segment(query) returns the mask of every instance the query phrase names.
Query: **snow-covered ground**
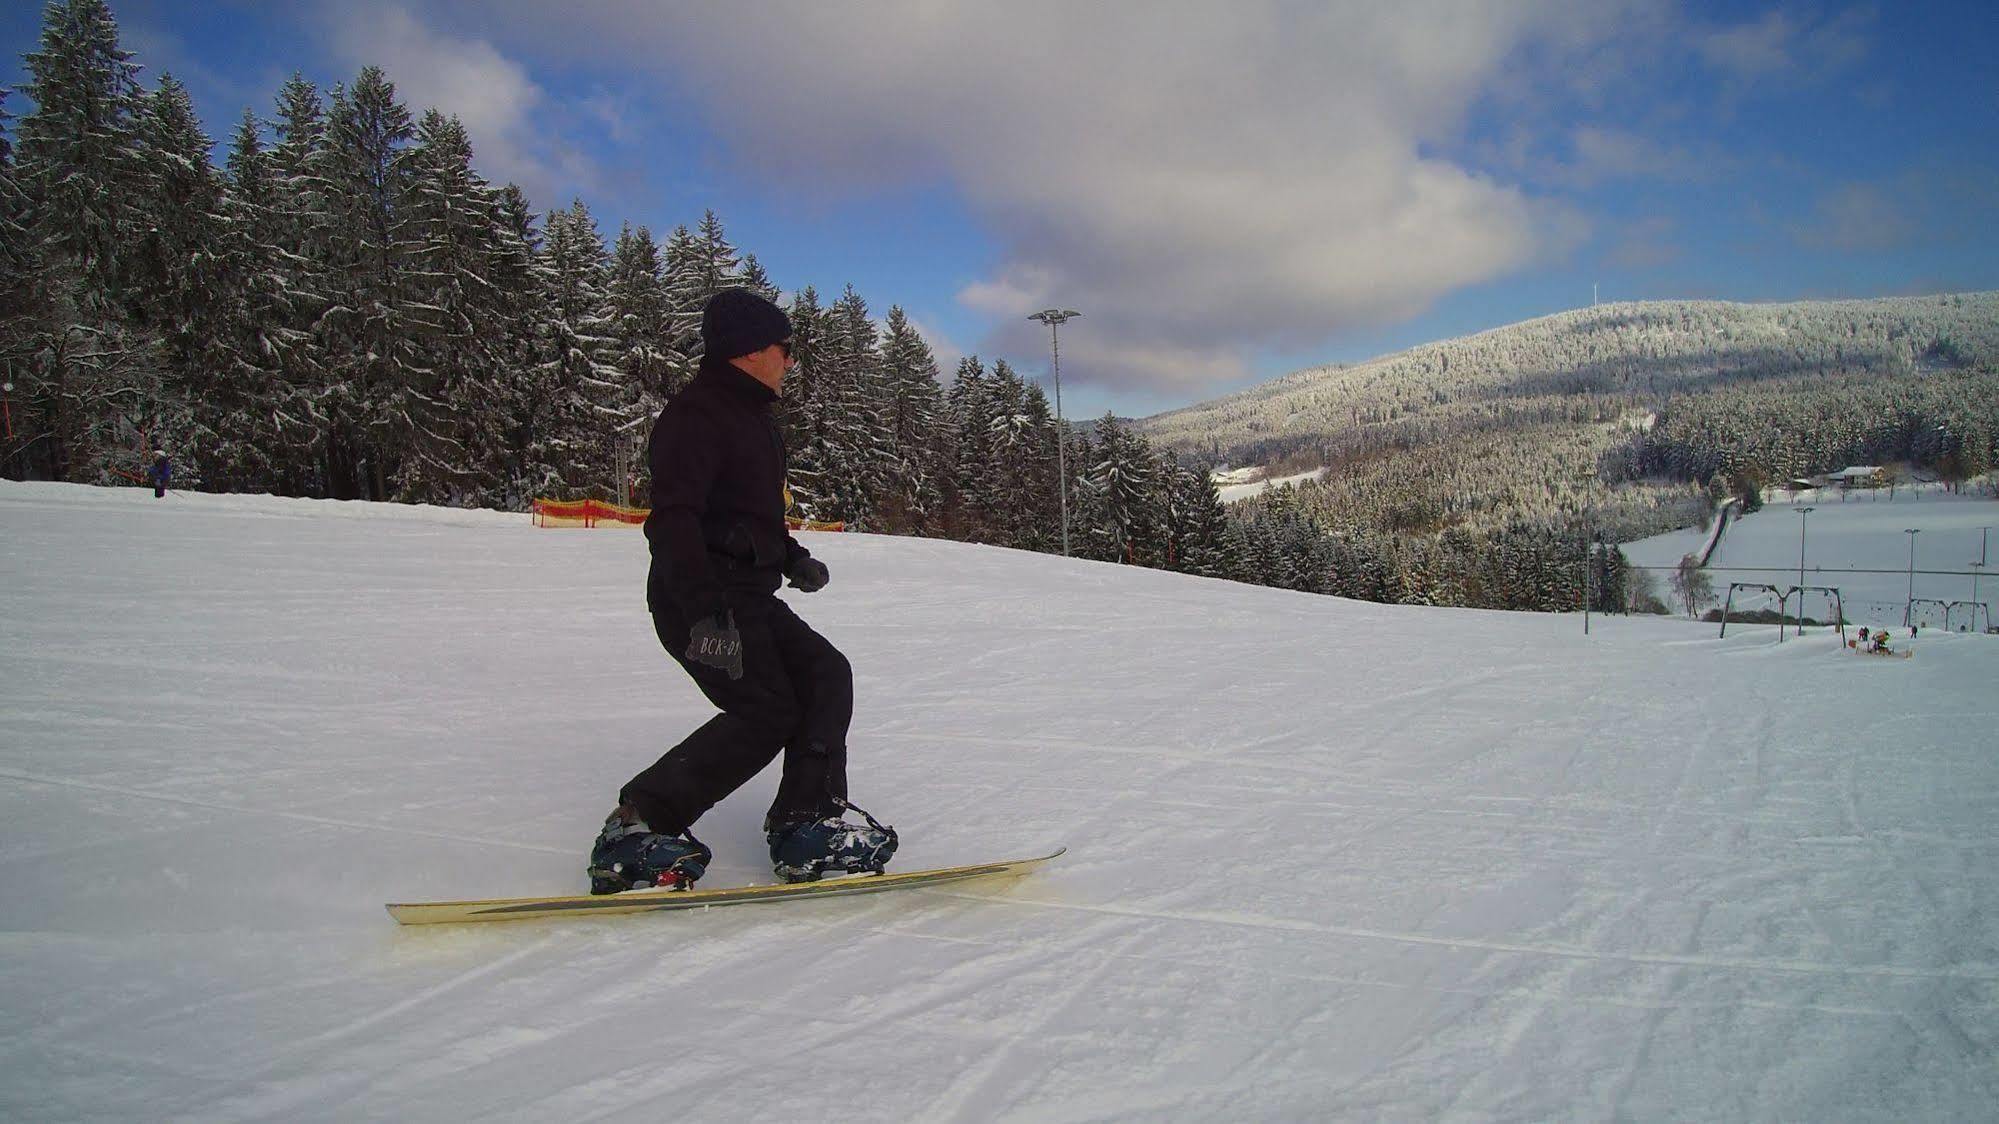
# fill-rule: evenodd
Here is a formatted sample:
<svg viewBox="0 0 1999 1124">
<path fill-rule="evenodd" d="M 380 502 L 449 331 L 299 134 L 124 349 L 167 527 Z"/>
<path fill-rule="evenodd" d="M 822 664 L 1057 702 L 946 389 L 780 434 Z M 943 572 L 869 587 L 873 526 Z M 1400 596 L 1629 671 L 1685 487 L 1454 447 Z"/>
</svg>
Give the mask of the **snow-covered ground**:
<svg viewBox="0 0 1999 1124">
<path fill-rule="evenodd" d="M 1270 489 L 1321 478 L 1326 470 L 1322 468 L 1296 474 L 1273 478 L 1262 478 L 1263 469 L 1248 468 L 1215 475 L 1219 499 L 1225 504 L 1260 495 Z"/>
<path fill-rule="evenodd" d="M 643 539 L 624 531 L 535 530 L 519 517 L 0 483 L 0 1120 L 595 1120 L 1978 1119 L 1999 1103 L 1998 639 L 1937 635 L 1909 662 L 1846 655 L 1822 634 L 1791 643 L 1669 619 L 1599 619 L 1586 639 L 1574 617 L 1380 606 L 947 542 L 813 534 L 834 583 L 798 604 L 855 662 L 854 796 L 904 832 L 903 869 L 1070 848 L 1063 860 L 1021 880 L 777 906 L 564 922 L 401 930 L 380 909 L 387 900 L 581 890 L 583 852 L 620 783 L 708 713 L 656 644 L 642 608 Z M 760 880 L 765 775 L 702 821 L 717 885 Z"/>
<path fill-rule="evenodd" d="M 1839 587 L 1849 619 L 1858 624 L 1900 627 L 1911 589 L 1909 528 L 1916 528 L 1913 585 L 1915 599 L 1967 603 L 1954 611 L 1951 626 L 1971 623 L 1974 563 L 1986 552 L 1989 569 L 1999 570 L 1999 500 L 1980 495 L 1947 493 L 1938 486 L 1897 489 L 1892 499 L 1886 490 L 1802 492 L 1793 497 L 1776 492 L 1763 509 L 1730 524 L 1709 564 L 1718 597 L 1732 581 L 1769 583 L 1787 589 L 1797 585 L 1801 545 L 1803 549 L 1805 586 Z M 1640 565 L 1670 568 L 1684 555 L 1699 550 L 1706 536 L 1696 528 L 1624 545 L 1626 556 Z M 1978 603 L 1999 605 L 1999 575 L 1981 576 L 1976 588 Z M 1933 605 L 1918 605 L 1916 620 L 1926 627 L 1942 627 L 1944 611 Z M 1829 603 L 1814 596 L 1806 605 L 1807 616 L 1829 620 Z M 1752 598 L 1751 607 L 1776 606 L 1773 597 Z M 1667 589 L 1667 572 L 1657 572 L 1662 597 Z M 1986 614 L 1980 611 L 1976 627 L 1984 627 Z"/>
</svg>

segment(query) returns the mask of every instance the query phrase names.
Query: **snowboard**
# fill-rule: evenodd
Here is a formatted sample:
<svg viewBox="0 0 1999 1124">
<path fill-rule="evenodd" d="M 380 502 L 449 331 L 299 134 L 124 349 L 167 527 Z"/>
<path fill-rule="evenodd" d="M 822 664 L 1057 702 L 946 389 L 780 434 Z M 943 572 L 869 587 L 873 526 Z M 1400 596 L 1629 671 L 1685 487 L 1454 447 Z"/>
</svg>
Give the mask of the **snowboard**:
<svg viewBox="0 0 1999 1124">
<path fill-rule="evenodd" d="M 1065 853 L 1064 847 L 1039 857 L 964 866 L 848 877 L 810 882 L 685 891 L 637 890 L 607 895 L 563 895 L 547 897 L 388 904 L 385 908 L 398 923 L 405 925 L 536 919 L 656 912 L 870 893 L 936 885 L 990 876 L 1022 874 Z"/>
</svg>

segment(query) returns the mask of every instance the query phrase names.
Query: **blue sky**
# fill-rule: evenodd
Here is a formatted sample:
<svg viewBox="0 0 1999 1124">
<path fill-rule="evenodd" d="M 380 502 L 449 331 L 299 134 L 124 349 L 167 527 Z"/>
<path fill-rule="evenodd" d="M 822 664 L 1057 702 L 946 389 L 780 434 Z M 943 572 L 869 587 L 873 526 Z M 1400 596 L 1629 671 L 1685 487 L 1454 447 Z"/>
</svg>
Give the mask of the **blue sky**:
<svg viewBox="0 0 1999 1124">
<path fill-rule="evenodd" d="M 1588 303 L 1594 283 L 1605 299 L 1703 298 L 1771 300 L 1999 289 L 1999 9 L 1988 3 L 1698 4 L 1645 0 L 1284 4 L 670 4 L 600 0 L 301 0 L 292 4 L 112 0 L 125 42 L 152 77 L 167 69 L 188 84 L 213 135 L 225 140 L 246 105 L 267 114 L 278 83 L 295 69 L 325 87 L 379 63 L 415 108 L 433 105 L 464 118 L 489 178 L 521 182 L 541 209 L 583 197 L 609 237 L 625 219 L 663 232 L 712 208 L 782 287 L 858 288 L 879 312 L 901 303 L 948 362 L 970 351 L 1046 376 L 1046 332 L 1021 316 L 1052 303 L 1084 312 L 1063 334 L 1065 412 L 1140 414 L 1184 404 L 1316 363 L 1354 360 Z M 39 7 L 22 3 L 0 16 L 13 85 L 39 32 Z"/>
</svg>

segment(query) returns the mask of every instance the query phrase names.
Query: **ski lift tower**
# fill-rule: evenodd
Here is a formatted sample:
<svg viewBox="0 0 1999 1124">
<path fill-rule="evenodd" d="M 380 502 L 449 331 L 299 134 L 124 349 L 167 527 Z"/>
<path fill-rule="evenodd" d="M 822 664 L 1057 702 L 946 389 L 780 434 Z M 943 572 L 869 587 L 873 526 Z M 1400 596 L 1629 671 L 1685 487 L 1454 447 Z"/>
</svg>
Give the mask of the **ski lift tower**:
<svg viewBox="0 0 1999 1124">
<path fill-rule="evenodd" d="M 1797 635 L 1803 636 L 1803 598 L 1802 593 L 1804 586 L 1806 530 L 1809 514 L 1816 509 L 1812 506 L 1803 506 L 1795 509 L 1801 518 L 1800 531 L 1800 551 L 1797 589 L 1800 591 L 1797 619 Z"/>
<path fill-rule="evenodd" d="M 1908 590 L 1903 627 L 1911 625 L 1915 600 L 1913 594 L 1913 570 L 1915 558 L 1915 548 L 1916 536 L 1921 533 L 1921 529 L 1910 528 L 1903 531 L 1909 538 Z"/>
</svg>

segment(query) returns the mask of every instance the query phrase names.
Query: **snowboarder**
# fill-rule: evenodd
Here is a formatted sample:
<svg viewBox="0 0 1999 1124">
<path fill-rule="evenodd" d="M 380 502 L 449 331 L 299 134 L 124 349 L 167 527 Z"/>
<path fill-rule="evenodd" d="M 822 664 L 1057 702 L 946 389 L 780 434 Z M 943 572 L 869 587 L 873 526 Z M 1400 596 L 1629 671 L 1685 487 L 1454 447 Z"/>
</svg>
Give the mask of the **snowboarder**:
<svg viewBox="0 0 1999 1124">
<path fill-rule="evenodd" d="M 786 450 L 771 410 L 792 363 L 789 319 L 775 304 L 745 289 L 727 289 L 710 298 L 700 323 L 704 352 L 696 377 L 664 406 L 649 438 L 651 512 L 644 525 L 652 556 L 646 594 L 658 639 L 721 712 L 626 784 L 595 843 L 588 870 L 593 894 L 656 886 L 685 890 L 703 874 L 713 855 L 689 830 L 700 816 L 783 753 L 782 778 L 763 825 L 775 872 L 787 882 L 816 880 L 828 873 L 880 872 L 896 849 L 896 834 L 847 802 L 846 737 L 853 706 L 852 668 L 845 657 L 774 595 L 783 579 L 805 594 L 825 587 L 830 572 L 790 535 L 784 522 Z M 847 810 L 862 815 L 866 826 L 846 822 Z"/>
<path fill-rule="evenodd" d="M 153 485 L 156 498 L 164 498 L 170 482 L 172 466 L 167 454 L 162 450 L 155 450 L 153 460 L 147 471 L 147 480 Z"/>
</svg>

